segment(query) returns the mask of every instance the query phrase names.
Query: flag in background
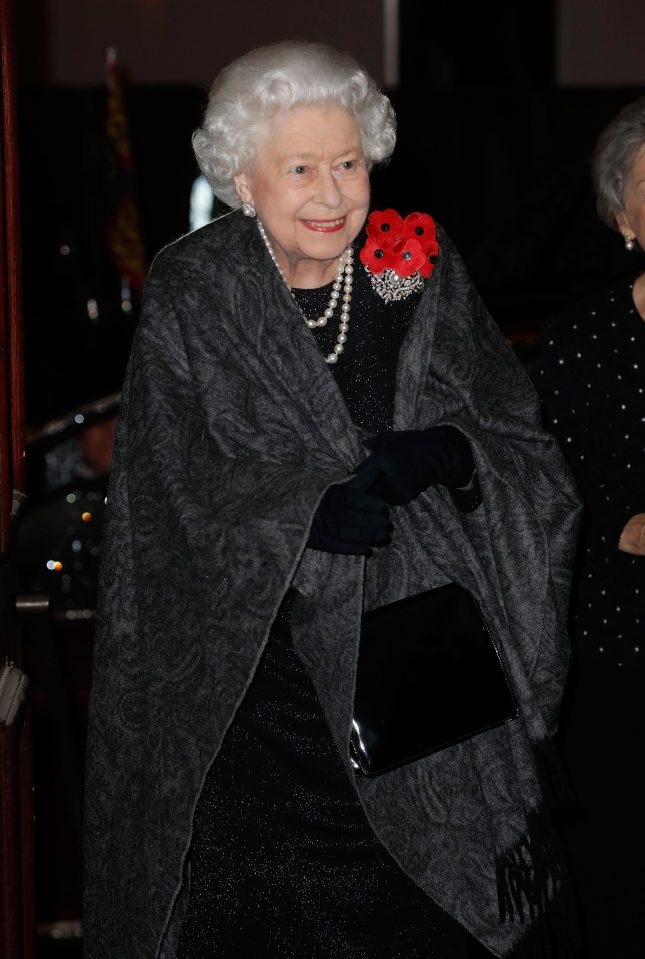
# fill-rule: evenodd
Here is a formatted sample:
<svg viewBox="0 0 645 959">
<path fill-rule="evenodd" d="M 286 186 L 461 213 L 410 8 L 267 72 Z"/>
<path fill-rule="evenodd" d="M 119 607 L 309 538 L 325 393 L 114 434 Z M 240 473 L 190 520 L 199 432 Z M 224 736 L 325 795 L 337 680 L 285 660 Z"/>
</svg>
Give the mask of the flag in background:
<svg viewBox="0 0 645 959">
<path fill-rule="evenodd" d="M 109 153 L 107 238 L 111 256 L 122 278 L 122 297 L 124 309 L 129 308 L 129 287 L 140 297 L 143 292 L 147 269 L 139 212 L 134 192 L 133 177 L 133 164 L 128 132 L 122 80 L 117 63 L 117 50 L 111 46 L 107 52 L 106 69 L 107 77 L 106 129 Z"/>
</svg>

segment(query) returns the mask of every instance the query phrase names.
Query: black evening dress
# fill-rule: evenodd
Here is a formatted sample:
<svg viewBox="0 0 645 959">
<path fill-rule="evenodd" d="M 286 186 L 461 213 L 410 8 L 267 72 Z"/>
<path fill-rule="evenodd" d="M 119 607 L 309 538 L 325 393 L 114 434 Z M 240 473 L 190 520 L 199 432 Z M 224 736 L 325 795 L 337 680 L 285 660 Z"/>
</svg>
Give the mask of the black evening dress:
<svg viewBox="0 0 645 959">
<path fill-rule="evenodd" d="M 574 640 L 578 655 L 607 667 L 634 670 L 645 669 L 645 563 L 642 558 L 619 552 L 617 546 L 621 531 L 631 516 L 645 511 L 645 323 L 636 310 L 632 296 L 632 284 L 625 282 L 592 298 L 550 322 L 546 328 L 538 385 L 546 408 L 547 424 L 557 437 L 585 502 L 585 515 L 580 545 L 573 612 Z"/>
<path fill-rule="evenodd" d="M 641 812 L 645 801 L 639 758 L 645 733 L 645 558 L 618 551 L 620 533 L 631 516 L 645 512 L 645 323 L 634 306 L 631 282 L 621 282 L 548 322 L 543 339 L 543 355 L 538 384 L 544 401 L 547 425 L 556 435 L 583 497 L 585 510 L 572 599 L 572 630 L 575 652 L 573 668 L 560 723 L 559 743 L 577 803 L 563 829 L 573 879 L 579 891 L 586 959 L 630 958 L 642 955 L 641 908 L 645 829 Z"/>
<path fill-rule="evenodd" d="M 293 649 L 289 626 L 290 598 L 287 594 L 252 682 L 206 780 L 196 811 L 191 854 L 191 883 L 189 909 L 182 927 L 177 959 L 230 959 L 274 957 L 297 959 L 458 959 L 480 949 L 472 938 L 409 879 L 375 837 L 342 764 L 311 680 Z M 419 294 L 388 305 L 374 293 L 362 266 L 357 263 L 347 347 L 337 364 L 330 366 L 355 424 L 371 433 L 392 427 L 398 351 L 413 317 Z M 320 289 L 294 291 L 298 306 L 308 318 L 319 316 L 326 307 L 332 285 Z M 328 326 L 313 331 L 324 356 L 332 350 L 338 332 L 336 316 Z"/>
</svg>

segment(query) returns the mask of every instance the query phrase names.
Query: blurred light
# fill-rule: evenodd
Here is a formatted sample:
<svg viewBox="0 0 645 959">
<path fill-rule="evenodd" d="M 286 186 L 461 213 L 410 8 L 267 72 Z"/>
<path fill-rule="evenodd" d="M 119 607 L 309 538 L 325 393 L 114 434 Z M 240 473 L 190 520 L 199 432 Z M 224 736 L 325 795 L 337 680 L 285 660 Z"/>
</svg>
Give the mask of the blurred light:
<svg viewBox="0 0 645 959">
<path fill-rule="evenodd" d="M 90 320 L 95 321 L 99 319 L 98 305 L 96 299 L 87 299 L 87 310 L 88 316 Z"/>
<path fill-rule="evenodd" d="M 205 225 L 211 221 L 213 217 L 213 209 L 215 197 L 207 179 L 202 174 L 194 180 L 191 190 L 189 208 L 189 224 L 191 232 Z"/>
<path fill-rule="evenodd" d="M 92 518 L 92 514 L 89 512 L 83 512 L 81 517 L 84 523 L 85 522 L 89 522 Z"/>
<path fill-rule="evenodd" d="M 46 565 L 48 570 L 53 571 L 60 571 L 63 569 L 63 565 L 60 561 L 48 560 Z"/>
<path fill-rule="evenodd" d="M 75 494 L 71 493 L 66 496 L 66 499 L 69 504 L 73 504 L 75 503 L 77 498 Z"/>
<path fill-rule="evenodd" d="M 132 312 L 131 294 L 131 290 L 129 278 L 126 276 L 121 276 L 121 308 L 123 312 L 128 313 Z"/>
<path fill-rule="evenodd" d="M 66 244 L 64 244 L 60 246 L 59 251 L 62 256 L 67 256 L 70 252 L 70 247 Z"/>
<path fill-rule="evenodd" d="M 95 610 L 91 609 L 68 609 L 65 615 L 65 619 L 94 619 Z"/>
<path fill-rule="evenodd" d="M 77 424 L 81 424 L 83 423 L 85 419 L 84 415 L 79 413 L 75 415 L 74 419 Z"/>
</svg>

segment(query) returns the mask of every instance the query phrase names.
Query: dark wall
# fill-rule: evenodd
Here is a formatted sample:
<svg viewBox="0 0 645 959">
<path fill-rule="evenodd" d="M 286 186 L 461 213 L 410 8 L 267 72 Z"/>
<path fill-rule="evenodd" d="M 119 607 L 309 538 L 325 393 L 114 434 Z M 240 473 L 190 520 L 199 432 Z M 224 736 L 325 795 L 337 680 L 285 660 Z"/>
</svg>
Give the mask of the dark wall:
<svg viewBox="0 0 645 959">
<path fill-rule="evenodd" d="M 439 9 L 423 4 L 402 4 L 401 45 L 401 88 L 393 93 L 399 120 L 399 140 L 383 192 L 394 191 L 404 209 L 421 207 L 430 210 L 444 224 L 462 252 L 475 281 L 497 319 L 511 335 L 523 329 L 536 332 L 544 315 L 559 310 L 583 293 L 634 267 L 634 258 L 626 256 L 619 239 L 597 221 L 589 174 L 590 155 L 600 130 L 623 105 L 643 91 L 637 88 L 562 88 L 555 83 L 558 3 L 522 4 L 502 0 L 497 5 L 464 9 L 457 5 Z"/>
<path fill-rule="evenodd" d="M 38 423 L 120 389 L 139 306 L 135 296 L 131 313 L 122 312 L 121 279 L 110 257 L 107 242 L 109 160 L 105 118 L 106 95 L 103 89 L 46 88 L 23 90 L 19 104 L 20 123 L 27 408 L 28 422 Z M 200 121 L 204 96 L 199 88 L 153 86 L 129 88 L 126 101 L 135 176 L 135 187 L 148 262 L 158 249 L 188 230 L 188 199 L 192 181 L 199 172 L 191 148 L 191 134 Z M 88 300 L 96 300 L 96 317 L 88 315 Z"/>
<path fill-rule="evenodd" d="M 220 2 L 216 0 L 64 0 L 31 0 L 17 4 L 24 41 L 20 72 L 25 82 L 89 87 L 102 83 L 106 47 L 116 46 L 129 69 L 132 81 L 136 85 L 163 84 L 209 86 L 216 73 L 231 60 L 257 45 L 288 39 L 322 40 L 351 51 L 382 81 L 382 45 L 383 16 L 381 0 L 326 0 L 314 3 L 291 0 Z"/>
</svg>

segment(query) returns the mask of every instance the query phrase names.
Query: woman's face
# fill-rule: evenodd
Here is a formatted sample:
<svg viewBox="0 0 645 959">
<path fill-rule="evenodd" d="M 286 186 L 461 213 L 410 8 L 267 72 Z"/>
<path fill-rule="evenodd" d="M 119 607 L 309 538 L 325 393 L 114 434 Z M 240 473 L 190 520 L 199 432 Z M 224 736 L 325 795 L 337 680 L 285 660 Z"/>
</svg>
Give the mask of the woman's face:
<svg viewBox="0 0 645 959">
<path fill-rule="evenodd" d="M 624 237 L 635 237 L 640 247 L 645 250 L 645 145 L 643 145 L 631 169 L 625 185 L 624 196 L 624 207 L 617 217 L 618 226 Z"/>
<path fill-rule="evenodd" d="M 367 214 L 370 195 L 368 174 L 363 154 L 358 126 L 351 112 L 338 105 L 308 105 L 295 108 L 272 119 L 260 146 L 258 158 L 251 172 L 238 174 L 235 179 L 236 188 L 242 200 L 253 204 L 271 242 L 274 253 L 291 286 L 320 286 L 334 276 L 337 258 L 359 233 Z"/>
</svg>

